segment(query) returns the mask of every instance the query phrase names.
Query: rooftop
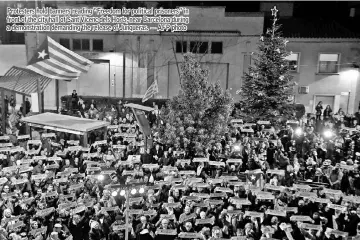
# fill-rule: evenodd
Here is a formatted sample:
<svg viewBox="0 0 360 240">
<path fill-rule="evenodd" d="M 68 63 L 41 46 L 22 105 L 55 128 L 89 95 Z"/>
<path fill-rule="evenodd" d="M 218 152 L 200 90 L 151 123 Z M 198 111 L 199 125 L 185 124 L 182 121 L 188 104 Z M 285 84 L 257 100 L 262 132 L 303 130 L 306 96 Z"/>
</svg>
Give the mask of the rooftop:
<svg viewBox="0 0 360 240">
<path fill-rule="evenodd" d="M 350 30 L 350 28 L 343 24 L 331 19 L 317 18 L 281 18 L 278 22 L 281 26 L 281 31 L 284 37 L 291 38 L 341 38 L 345 39 L 354 38 L 360 38 L 360 31 L 356 31 Z M 272 23 L 272 19 L 266 19 L 264 26 L 264 32 Z"/>
</svg>

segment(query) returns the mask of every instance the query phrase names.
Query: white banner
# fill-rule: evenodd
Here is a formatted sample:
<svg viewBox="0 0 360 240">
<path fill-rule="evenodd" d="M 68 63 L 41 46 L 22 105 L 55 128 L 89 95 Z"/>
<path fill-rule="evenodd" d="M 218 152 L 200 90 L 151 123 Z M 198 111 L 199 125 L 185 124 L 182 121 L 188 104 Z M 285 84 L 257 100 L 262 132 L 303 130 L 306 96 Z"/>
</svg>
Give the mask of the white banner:
<svg viewBox="0 0 360 240">
<path fill-rule="evenodd" d="M 31 108 L 32 112 L 40 112 L 39 109 L 38 94 L 39 93 L 31 93 Z"/>
</svg>

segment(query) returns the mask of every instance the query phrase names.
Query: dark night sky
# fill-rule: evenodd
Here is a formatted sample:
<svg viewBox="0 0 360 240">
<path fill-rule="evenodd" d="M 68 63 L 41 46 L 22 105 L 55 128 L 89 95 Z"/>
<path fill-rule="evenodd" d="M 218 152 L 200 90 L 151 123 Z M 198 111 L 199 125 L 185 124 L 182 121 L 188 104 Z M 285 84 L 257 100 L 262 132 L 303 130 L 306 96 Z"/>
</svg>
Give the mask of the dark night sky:
<svg viewBox="0 0 360 240">
<path fill-rule="evenodd" d="M 294 17 L 317 17 L 332 18 L 336 19 L 345 17 L 349 15 L 349 2 L 345 1 L 296 1 L 294 4 Z M 226 6 L 227 11 L 236 12 L 254 12 L 259 11 L 260 2 L 248 1 L 207 1 L 203 2 L 189 1 L 170 1 L 161 3 L 165 5 L 172 4 L 173 7 L 179 5 L 188 5 L 221 6 Z"/>
</svg>

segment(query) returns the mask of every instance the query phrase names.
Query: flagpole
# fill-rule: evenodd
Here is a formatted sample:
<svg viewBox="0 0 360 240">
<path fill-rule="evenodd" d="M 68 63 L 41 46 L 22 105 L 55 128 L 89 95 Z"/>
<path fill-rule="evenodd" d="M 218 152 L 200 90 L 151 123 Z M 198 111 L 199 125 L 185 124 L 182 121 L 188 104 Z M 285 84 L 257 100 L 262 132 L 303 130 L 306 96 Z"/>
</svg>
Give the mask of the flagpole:
<svg viewBox="0 0 360 240">
<path fill-rule="evenodd" d="M 39 113 L 42 113 L 43 112 L 42 105 L 41 88 L 40 80 L 41 79 L 37 78 L 37 87 L 38 103 Z M 40 48 L 39 47 L 39 33 L 40 32 L 36 31 L 36 49 Z M 39 8 L 38 7 L 38 2 L 39 1 L 35 0 L 35 9 Z M 35 13 L 37 18 L 37 11 Z"/>
</svg>

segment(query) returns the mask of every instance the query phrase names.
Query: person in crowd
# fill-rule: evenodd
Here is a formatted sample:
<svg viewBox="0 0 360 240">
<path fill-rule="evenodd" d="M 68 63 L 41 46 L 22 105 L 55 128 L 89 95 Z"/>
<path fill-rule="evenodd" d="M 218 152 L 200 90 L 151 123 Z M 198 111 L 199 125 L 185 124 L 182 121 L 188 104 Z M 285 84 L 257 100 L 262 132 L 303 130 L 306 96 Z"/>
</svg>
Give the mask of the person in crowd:
<svg viewBox="0 0 360 240">
<path fill-rule="evenodd" d="M 323 112 L 323 118 L 325 121 L 330 119 L 332 115 L 332 110 L 330 106 L 331 105 L 327 105 L 324 111 Z"/>
<path fill-rule="evenodd" d="M 316 113 L 316 120 L 320 120 L 321 118 L 322 113 L 323 109 L 322 103 L 321 101 L 316 105 L 315 109 Z"/>
<path fill-rule="evenodd" d="M 27 99 L 26 97 L 25 106 L 25 113 L 28 114 L 31 110 L 31 104 L 28 97 Z"/>
<path fill-rule="evenodd" d="M 77 110 L 78 108 L 78 99 L 79 101 L 78 96 L 76 90 L 73 90 L 71 98 L 71 109 L 73 110 Z"/>
</svg>

